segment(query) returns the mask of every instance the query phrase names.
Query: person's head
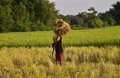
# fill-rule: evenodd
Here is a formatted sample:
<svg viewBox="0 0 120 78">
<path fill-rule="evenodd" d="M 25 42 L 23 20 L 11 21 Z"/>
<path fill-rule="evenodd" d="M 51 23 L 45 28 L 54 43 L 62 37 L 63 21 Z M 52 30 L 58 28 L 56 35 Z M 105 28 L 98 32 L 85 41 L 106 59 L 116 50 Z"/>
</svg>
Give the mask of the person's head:
<svg viewBox="0 0 120 78">
<path fill-rule="evenodd" d="M 57 37 L 55 36 L 53 36 L 53 41 L 56 42 L 57 41 Z"/>
</svg>

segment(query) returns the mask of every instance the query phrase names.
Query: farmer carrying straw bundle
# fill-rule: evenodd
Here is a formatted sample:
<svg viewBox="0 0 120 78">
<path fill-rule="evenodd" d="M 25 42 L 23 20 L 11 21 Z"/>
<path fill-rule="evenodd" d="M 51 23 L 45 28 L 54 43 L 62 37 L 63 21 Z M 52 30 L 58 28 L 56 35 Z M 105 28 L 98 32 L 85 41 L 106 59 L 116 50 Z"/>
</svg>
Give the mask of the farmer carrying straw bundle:
<svg viewBox="0 0 120 78">
<path fill-rule="evenodd" d="M 55 29 L 54 30 L 56 36 L 53 36 L 53 39 L 54 43 L 52 45 L 53 50 L 52 54 L 52 56 L 55 50 L 56 54 L 56 64 L 60 63 L 61 66 L 62 62 L 63 58 L 64 60 L 64 54 L 62 46 L 62 37 L 68 33 L 68 31 L 69 33 L 71 29 L 69 24 L 61 19 L 55 19 L 54 22 Z M 59 38 L 59 39 L 58 40 L 58 38 Z"/>
</svg>

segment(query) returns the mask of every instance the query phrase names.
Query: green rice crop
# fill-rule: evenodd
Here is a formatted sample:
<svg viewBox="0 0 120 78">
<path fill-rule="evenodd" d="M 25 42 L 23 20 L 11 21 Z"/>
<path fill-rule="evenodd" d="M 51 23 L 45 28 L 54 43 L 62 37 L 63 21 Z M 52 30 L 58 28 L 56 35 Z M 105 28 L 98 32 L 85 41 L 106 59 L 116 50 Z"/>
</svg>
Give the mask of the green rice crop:
<svg viewBox="0 0 120 78">
<path fill-rule="evenodd" d="M 70 33 L 63 37 L 63 46 L 100 46 L 111 45 L 115 45 L 120 46 L 120 26 L 115 26 L 111 27 L 107 27 L 99 29 L 92 29 L 76 30 L 72 30 Z M 43 47 L 45 46 L 50 47 L 53 41 L 52 40 L 52 36 L 54 36 L 54 35 L 53 31 L 38 31 L 36 32 L 14 32 L 4 33 L 0 33 L 0 47 L 6 46 L 7 47 L 21 47 L 19 46 L 30 47 L 35 46 L 39 47 Z"/>
</svg>

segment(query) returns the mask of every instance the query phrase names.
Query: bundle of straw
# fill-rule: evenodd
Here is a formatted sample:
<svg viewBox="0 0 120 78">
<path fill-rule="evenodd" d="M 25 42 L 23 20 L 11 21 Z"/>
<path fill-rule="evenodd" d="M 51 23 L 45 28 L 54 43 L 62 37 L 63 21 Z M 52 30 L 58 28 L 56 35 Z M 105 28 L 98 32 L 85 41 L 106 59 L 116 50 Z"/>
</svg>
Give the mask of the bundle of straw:
<svg viewBox="0 0 120 78">
<path fill-rule="evenodd" d="M 71 31 L 71 28 L 69 24 L 63 20 L 61 19 L 55 19 L 54 22 L 55 30 L 54 28 L 54 33 L 55 33 L 57 37 L 63 37 L 61 36 L 65 35 Z"/>
</svg>

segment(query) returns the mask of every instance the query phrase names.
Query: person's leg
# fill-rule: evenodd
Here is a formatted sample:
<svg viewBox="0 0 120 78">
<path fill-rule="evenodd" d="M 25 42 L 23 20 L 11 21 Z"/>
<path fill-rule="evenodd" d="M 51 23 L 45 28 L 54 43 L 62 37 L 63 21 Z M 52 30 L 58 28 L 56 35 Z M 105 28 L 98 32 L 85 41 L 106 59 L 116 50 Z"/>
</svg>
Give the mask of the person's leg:
<svg viewBox="0 0 120 78">
<path fill-rule="evenodd" d="M 61 52 L 60 55 L 60 65 L 62 65 L 62 62 L 64 58 L 63 52 Z"/>
<path fill-rule="evenodd" d="M 64 59 L 64 52 L 62 52 L 62 62 Z"/>
<path fill-rule="evenodd" d="M 57 59 L 58 61 L 57 57 L 57 53 L 56 56 L 56 66 L 57 64 Z"/>
<path fill-rule="evenodd" d="M 60 59 L 60 55 L 58 54 L 56 54 L 56 65 L 59 64 Z"/>
</svg>

